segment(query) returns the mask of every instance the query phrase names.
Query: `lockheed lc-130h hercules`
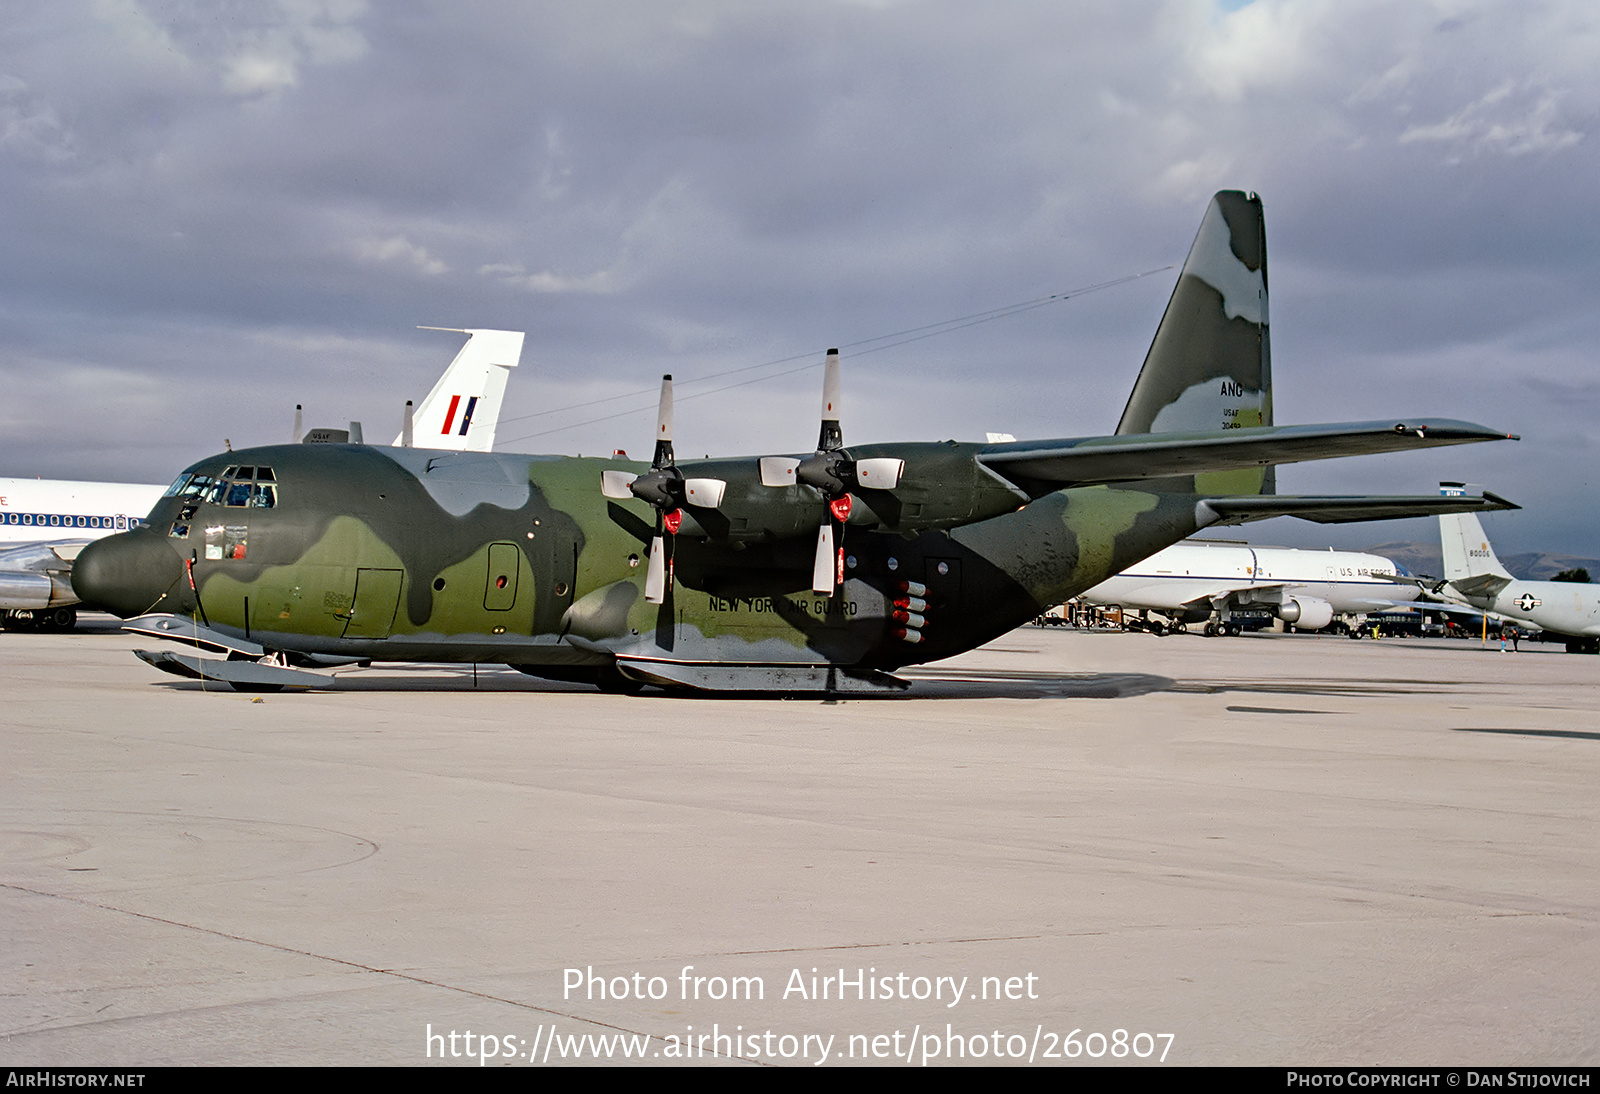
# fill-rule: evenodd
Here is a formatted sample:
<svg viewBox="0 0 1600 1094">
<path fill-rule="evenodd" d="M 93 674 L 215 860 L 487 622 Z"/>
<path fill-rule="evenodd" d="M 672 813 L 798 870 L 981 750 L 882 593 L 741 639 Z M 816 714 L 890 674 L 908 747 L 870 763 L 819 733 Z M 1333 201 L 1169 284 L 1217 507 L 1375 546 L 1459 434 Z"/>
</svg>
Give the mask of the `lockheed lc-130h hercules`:
<svg viewBox="0 0 1600 1094">
<path fill-rule="evenodd" d="M 1506 438 L 1503 432 L 1460 421 L 1410 418 L 1330 425 L 1274 426 L 1272 416 L 1264 218 L 1257 197 L 1229 190 L 1212 199 L 1114 436 L 1000 443 L 845 443 L 840 425 L 838 355 L 828 354 L 821 435 L 812 455 L 676 462 L 672 449 L 670 377 L 663 387 L 655 457 L 648 466 L 629 460 L 435 451 L 358 445 L 281 445 L 217 454 L 183 471 L 140 529 L 87 546 L 72 573 L 83 601 L 135 620 L 129 628 L 229 654 L 227 660 L 141 652 L 141 657 L 179 674 L 226 681 L 243 690 L 329 684 L 309 668 L 371 660 L 508 664 L 533 675 L 631 691 L 644 684 L 683 689 L 838 692 L 899 689 L 894 670 L 971 650 L 1203 527 L 1288 514 L 1326 523 L 1505 507 L 1498 499 L 1463 497 L 1293 497 L 1274 494 L 1273 464 Z"/>
</svg>

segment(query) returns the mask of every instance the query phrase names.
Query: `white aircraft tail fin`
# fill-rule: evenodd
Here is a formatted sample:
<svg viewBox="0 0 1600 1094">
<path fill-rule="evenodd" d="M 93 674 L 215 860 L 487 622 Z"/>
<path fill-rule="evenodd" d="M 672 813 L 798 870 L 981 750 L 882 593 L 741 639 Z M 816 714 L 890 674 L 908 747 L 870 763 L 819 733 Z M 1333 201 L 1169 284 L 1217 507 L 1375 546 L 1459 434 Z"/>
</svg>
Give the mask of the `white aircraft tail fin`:
<svg viewBox="0 0 1600 1094">
<path fill-rule="evenodd" d="M 1458 513 L 1439 516 L 1444 577 L 1453 582 L 1483 576 L 1512 579 L 1511 575 L 1498 560 L 1476 515 L 1471 513 Z M 1480 488 L 1459 483 L 1440 483 L 1440 493 L 1446 496 L 1463 496 L 1480 493 Z"/>
<path fill-rule="evenodd" d="M 510 369 L 518 365 L 525 336 L 523 332 L 474 329 L 422 327 L 431 330 L 448 330 L 469 334 L 469 338 L 428 396 L 415 408 L 411 440 L 419 447 L 464 451 L 491 451 Z M 401 447 L 407 440 L 403 432 L 393 444 Z"/>
</svg>

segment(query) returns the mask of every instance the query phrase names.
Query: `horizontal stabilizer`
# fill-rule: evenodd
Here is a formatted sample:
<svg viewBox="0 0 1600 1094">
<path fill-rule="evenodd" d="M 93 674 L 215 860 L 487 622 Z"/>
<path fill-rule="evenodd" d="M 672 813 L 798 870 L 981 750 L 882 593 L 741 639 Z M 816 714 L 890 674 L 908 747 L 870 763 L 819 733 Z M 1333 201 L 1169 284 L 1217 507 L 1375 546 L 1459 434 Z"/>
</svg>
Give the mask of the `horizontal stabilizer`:
<svg viewBox="0 0 1600 1094">
<path fill-rule="evenodd" d="M 1397 496 L 1309 496 L 1255 495 L 1204 499 L 1198 505 L 1213 514 L 1218 518 L 1208 523 L 1215 525 L 1232 525 L 1281 516 L 1291 516 L 1323 524 L 1438 516 L 1443 514 L 1518 509 L 1518 505 L 1486 491 L 1482 496 L 1401 495 Z"/>
<path fill-rule="evenodd" d="M 1204 433 L 1143 434 L 992 445 L 978 455 L 981 464 L 1014 481 L 1040 481 L 1054 486 L 1087 485 L 1239 469 L 1248 467 L 1517 438 L 1477 424 L 1445 419 L 1246 428 Z"/>
<path fill-rule="evenodd" d="M 1480 598 L 1491 599 L 1512 583 L 1512 579 L 1506 576 L 1491 574 L 1479 574 L 1468 577 L 1451 579 L 1448 584 L 1462 595 L 1471 598 Z"/>
</svg>

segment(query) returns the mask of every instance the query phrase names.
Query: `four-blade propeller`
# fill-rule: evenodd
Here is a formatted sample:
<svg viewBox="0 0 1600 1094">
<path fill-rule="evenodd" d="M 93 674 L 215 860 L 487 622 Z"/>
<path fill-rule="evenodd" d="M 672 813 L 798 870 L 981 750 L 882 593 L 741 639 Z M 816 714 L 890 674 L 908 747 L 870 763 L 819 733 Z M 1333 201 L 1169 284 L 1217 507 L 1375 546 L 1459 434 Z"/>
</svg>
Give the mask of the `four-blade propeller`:
<svg viewBox="0 0 1600 1094">
<path fill-rule="evenodd" d="M 831 594 L 843 579 L 843 532 L 853 504 L 851 491 L 859 488 L 889 490 L 897 486 L 904 469 L 904 460 L 889 458 L 854 460 L 844 448 L 840 416 L 841 396 L 839 350 L 829 348 L 826 359 L 821 428 L 816 452 L 807 458 L 765 457 L 759 461 L 761 482 L 766 487 L 788 487 L 800 483 L 819 490 L 827 504 L 827 514 L 819 528 L 813 568 L 813 592 Z"/>
<path fill-rule="evenodd" d="M 664 603 L 671 580 L 670 559 L 664 536 L 677 534 L 682 522 L 681 507 L 686 504 L 713 509 L 721 505 L 727 482 L 713 478 L 686 478 L 676 466 L 672 444 L 673 418 L 672 376 L 668 374 L 663 376 L 659 405 L 655 448 L 650 470 L 636 476 L 624 471 L 606 470 L 602 472 L 602 492 L 606 497 L 622 499 L 632 496 L 649 503 L 657 512 L 656 532 L 650 549 L 646 582 L 646 600 L 651 603 Z"/>
<path fill-rule="evenodd" d="M 892 490 L 898 485 L 905 468 L 904 460 L 893 458 L 853 459 L 844 446 L 840 417 L 841 394 L 839 352 L 830 348 L 826 358 L 821 426 L 816 453 L 805 458 L 763 457 L 759 460 L 760 480 L 765 487 L 784 488 L 800 485 L 817 490 L 826 506 L 819 528 L 813 564 L 812 591 L 831 595 L 844 580 L 843 532 L 853 507 L 853 489 Z M 712 509 L 722 506 L 727 483 L 717 478 L 686 478 L 675 464 L 672 445 L 673 396 L 671 374 L 663 377 L 658 416 L 656 446 L 650 470 L 638 475 L 618 470 L 602 471 L 602 493 L 611 498 L 637 497 L 656 509 L 658 526 L 651 546 L 646 583 L 646 601 L 662 603 L 671 584 L 670 544 L 665 537 L 676 533 L 681 525 L 683 505 Z"/>
</svg>

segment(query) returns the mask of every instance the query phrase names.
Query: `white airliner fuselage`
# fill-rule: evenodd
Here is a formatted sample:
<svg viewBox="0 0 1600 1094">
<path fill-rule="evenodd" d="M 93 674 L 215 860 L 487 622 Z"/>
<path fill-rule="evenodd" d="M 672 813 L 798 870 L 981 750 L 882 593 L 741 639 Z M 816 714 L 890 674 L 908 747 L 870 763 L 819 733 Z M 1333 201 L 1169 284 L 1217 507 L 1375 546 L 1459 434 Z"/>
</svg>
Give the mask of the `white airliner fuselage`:
<svg viewBox="0 0 1600 1094">
<path fill-rule="evenodd" d="M 0 546 L 75 539 L 90 540 L 135 526 L 163 494 L 164 485 L 136 484 L 12 478 L 0 478 Z"/>
<path fill-rule="evenodd" d="M 79 549 L 92 540 L 137 527 L 165 490 L 162 485 L 0 478 L 0 615 L 8 622 L 21 619 L 69 628 L 76 617 L 70 606 L 78 602 L 70 584 L 70 567 Z"/>
<path fill-rule="evenodd" d="M 1416 598 L 1417 590 L 1381 577 L 1398 573 L 1391 559 L 1364 553 L 1256 547 L 1190 541 L 1170 547 L 1086 592 L 1082 598 L 1094 604 L 1158 612 L 1176 621 L 1195 622 L 1214 618 L 1224 626 L 1234 612 L 1265 610 L 1302 629 L 1320 630 L 1338 617 L 1385 610 Z"/>
</svg>

